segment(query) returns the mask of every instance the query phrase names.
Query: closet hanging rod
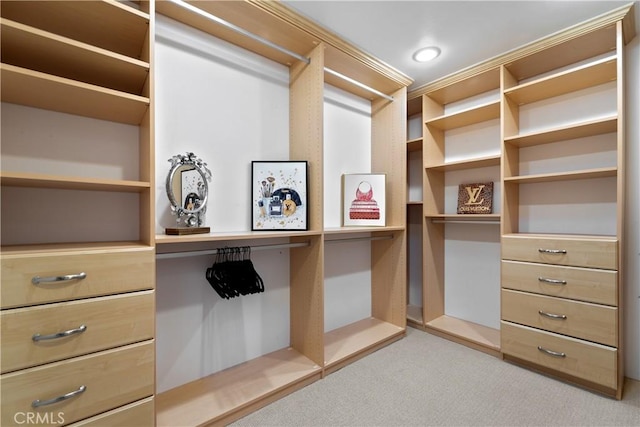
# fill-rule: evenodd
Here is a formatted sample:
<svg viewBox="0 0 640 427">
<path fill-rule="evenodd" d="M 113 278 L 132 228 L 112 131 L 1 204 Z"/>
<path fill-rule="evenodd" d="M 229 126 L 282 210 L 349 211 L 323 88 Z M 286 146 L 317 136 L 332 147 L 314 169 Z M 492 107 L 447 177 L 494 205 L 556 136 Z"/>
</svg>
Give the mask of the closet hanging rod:
<svg viewBox="0 0 640 427">
<path fill-rule="evenodd" d="M 390 101 L 394 101 L 393 97 L 386 94 L 368 86 L 353 79 L 349 77 L 335 71 L 325 67 L 324 71 L 330 74 L 346 81 L 368 91 L 377 95 Z"/>
<path fill-rule="evenodd" d="M 156 254 L 156 259 L 161 259 L 178 258 L 195 256 L 214 255 L 218 253 L 219 249 L 223 249 L 221 248 L 217 249 L 177 252 L 172 252 Z M 310 241 L 304 241 L 306 242 L 281 244 L 259 245 L 251 246 L 251 251 L 269 250 L 276 249 L 285 249 L 303 247 L 307 247 L 310 245 Z"/>
<path fill-rule="evenodd" d="M 325 240 L 325 243 L 342 242 L 368 241 L 387 240 L 391 240 L 393 239 L 393 235 L 386 235 L 384 236 L 375 236 L 363 237 L 349 238 L 331 239 Z"/>
<path fill-rule="evenodd" d="M 310 59 L 297 53 L 283 47 L 233 24 L 205 11 L 182 0 L 168 0 L 173 3 L 201 16 L 207 19 L 223 26 L 249 38 L 295 58 L 308 64 L 310 63 Z"/>
<path fill-rule="evenodd" d="M 281 46 L 270 41 L 233 24 L 182 0 L 168 0 L 175 4 L 229 29 L 254 40 L 297 59 L 307 64 L 310 64 L 310 58 L 306 57 Z M 363 89 L 393 102 L 393 97 L 379 91 L 340 73 L 325 67 L 324 69 L 327 73 L 335 76 Z"/>
<path fill-rule="evenodd" d="M 432 220 L 432 223 L 437 224 L 478 224 L 499 225 L 501 221 L 486 220 L 488 221 L 476 220 Z"/>
</svg>

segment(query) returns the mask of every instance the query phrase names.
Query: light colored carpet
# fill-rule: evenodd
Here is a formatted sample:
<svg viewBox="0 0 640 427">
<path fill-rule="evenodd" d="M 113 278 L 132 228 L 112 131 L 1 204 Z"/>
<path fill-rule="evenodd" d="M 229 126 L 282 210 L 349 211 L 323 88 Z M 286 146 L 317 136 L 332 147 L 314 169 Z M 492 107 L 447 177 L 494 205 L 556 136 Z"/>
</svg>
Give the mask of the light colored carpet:
<svg viewBox="0 0 640 427">
<path fill-rule="evenodd" d="M 248 426 L 524 426 L 640 426 L 640 382 L 627 380 L 622 402 L 602 396 L 505 362 L 499 359 L 409 327 L 406 337 L 282 399 L 231 424 L 235 427 Z"/>
</svg>

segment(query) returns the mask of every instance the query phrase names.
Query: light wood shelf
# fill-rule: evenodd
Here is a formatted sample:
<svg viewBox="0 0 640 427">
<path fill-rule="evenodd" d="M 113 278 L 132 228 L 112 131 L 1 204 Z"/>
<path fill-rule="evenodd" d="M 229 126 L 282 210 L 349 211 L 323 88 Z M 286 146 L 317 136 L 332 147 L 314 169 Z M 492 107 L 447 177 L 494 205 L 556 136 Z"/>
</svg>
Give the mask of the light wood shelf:
<svg viewBox="0 0 640 427">
<path fill-rule="evenodd" d="M 546 144 L 567 140 L 580 138 L 615 132 L 617 131 L 617 116 L 612 116 L 579 123 L 547 129 L 543 131 L 533 132 L 507 137 L 503 140 L 508 144 L 520 148 Z"/>
<path fill-rule="evenodd" d="M 0 182 L 2 186 L 46 188 L 99 191 L 124 192 L 141 192 L 150 189 L 150 182 L 90 178 L 39 174 L 14 172 L 3 172 L 0 173 Z"/>
<path fill-rule="evenodd" d="M 526 104 L 566 94 L 616 80 L 617 72 L 617 62 L 615 56 L 611 56 L 602 59 L 545 77 L 505 90 L 504 95 L 516 103 L 520 105 Z"/>
<path fill-rule="evenodd" d="M 427 329 L 437 332 L 441 332 L 446 334 L 468 342 L 475 345 L 483 347 L 492 352 L 498 353 L 500 350 L 500 330 L 446 315 L 444 315 L 426 322 Z"/>
<path fill-rule="evenodd" d="M 462 221 L 487 221 L 488 223 L 497 221 L 500 222 L 501 214 L 425 214 L 425 217 L 434 220 L 441 220 L 445 221 L 449 220 Z"/>
<path fill-rule="evenodd" d="M 118 91 L 47 74 L 2 63 L 0 67 L 2 101 L 71 114 L 105 120 L 135 125 L 139 125 L 143 120 L 150 104 L 149 98 Z"/>
<path fill-rule="evenodd" d="M 500 89 L 500 67 L 493 67 L 486 70 L 461 79 L 457 76 L 451 76 L 453 81 L 441 85 L 435 84 L 439 87 L 430 88 L 425 92 L 429 98 L 443 105 L 466 99 L 493 90 Z M 423 92 L 419 89 L 416 93 Z"/>
<path fill-rule="evenodd" d="M 422 98 L 419 96 L 408 99 L 407 104 L 407 117 L 409 117 L 420 114 L 421 116 L 422 110 Z"/>
<path fill-rule="evenodd" d="M 325 333 L 325 370 L 330 372 L 340 368 L 346 364 L 396 340 L 402 338 L 406 332 L 404 328 L 383 321 L 375 318 L 366 318 L 343 327 L 332 330 Z"/>
<path fill-rule="evenodd" d="M 100 1 L 77 1 L 55 2 L 44 1 L 34 2 L 9 2 L 3 3 L 1 13 L 2 17 L 52 33 L 134 58 L 140 58 L 146 49 L 150 18 L 148 13 L 130 6 L 123 2 L 112 0 Z"/>
<path fill-rule="evenodd" d="M 422 150 L 423 146 L 423 139 L 424 138 L 421 137 L 410 140 L 407 141 L 407 151 L 409 152 Z"/>
<path fill-rule="evenodd" d="M 149 63 L 104 49 L 96 47 L 0 17 L 2 37 L 2 62 L 24 68 L 71 79 L 133 94 L 141 94 L 149 74 Z"/>
<path fill-rule="evenodd" d="M 591 31 L 584 31 L 583 28 L 576 27 L 579 36 L 568 37 L 564 40 L 554 40 L 554 36 L 550 36 L 548 40 L 541 40 L 540 44 L 544 44 L 544 49 L 537 46 L 532 46 L 533 51 L 516 59 L 507 61 L 505 67 L 519 81 L 539 75 L 601 55 L 610 53 L 616 49 L 616 25 L 606 25 Z"/>
<path fill-rule="evenodd" d="M 301 237 L 316 237 L 320 235 L 318 232 L 312 231 L 231 231 L 229 232 L 213 232 L 201 234 L 185 235 L 172 235 L 158 234 L 155 238 L 156 245 L 162 246 L 171 244 L 217 242 L 228 241 L 261 240 L 278 238 Z"/>
<path fill-rule="evenodd" d="M 586 170 L 572 171 L 568 171 L 553 173 L 526 175 L 510 177 L 504 177 L 505 184 L 508 183 L 521 183 L 519 184 L 563 181 L 585 179 L 590 179 L 610 177 L 615 177 L 617 174 L 617 168 L 613 167 L 609 168 L 599 168 Z"/>
<path fill-rule="evenodd" d="M 285 348 L 251 360 L 238 365 L 156 395 L 156 421 L 158 427 L 172 427 L 180 425 L 197 426 L 214 424 L 223 425 L 302 387 L 320 378 L 322 371 L 321 367 L 291 348 Z"/>
<path fill-rule="evenodd" d="M 448 114 L 426 121 L 426 125 L 435 127 L 441 130 L 450 130 L 499 118 L 500 116 L 500 101 L 497 100 L 474 107 L 469 108 L 452 114 Z"/>
<path fill-rule="evenodd" d="M 363 233 L 382 233 L 389 232 L 404 231 L 405 227 L 403 226 L 359 226 L 337 227 L 326 228 L 323 233 L 328 236 L 335 235 L 347 235 Z"/>
<path fill-rule="evenodd" d="M 494 156 L 489 156 L 458 161 L 455 161 L 437 165 L 426 165 L 426 171 L 433 171 L 446 172 L 450 171 L 470 169 L 486 167 L 499 166 L 501 158 L 499 154 Z"/>
<path fill-rule="evenodd" d="M 111 253 L 121 251 L 125 252 L 142 250 L 149 251 L 154 250 L 148 245 L 140 241 L 118 242 L 93 242 L 71 243 L 36 244 L 30 245 L 14 245 L 1 247 L 1 256 L 4 258 L 13 256 L 24 257 L 32 255 L 38 256 L 44 253 L 58 254 L 75 253 L 79 252 L 86 253 Z"/>
</svg>

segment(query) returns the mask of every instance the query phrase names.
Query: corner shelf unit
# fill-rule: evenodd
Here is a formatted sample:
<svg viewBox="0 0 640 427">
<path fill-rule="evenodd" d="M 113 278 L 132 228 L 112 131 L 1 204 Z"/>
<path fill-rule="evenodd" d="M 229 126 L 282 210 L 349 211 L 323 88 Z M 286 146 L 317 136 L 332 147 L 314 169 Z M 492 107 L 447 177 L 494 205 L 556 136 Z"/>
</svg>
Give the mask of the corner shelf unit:
<svg viewBox="0 0 640 427">
<path fill-rule="evenodd" d="M 495 355 L 499 354 L 500 331 L 473 321 L 447 314 L 445 309 L 446 265 L 445 253 L 446 231 L 449 224 L 460 224 L 465 227 L 482 227 L 500 224 L 499 204 L 494 202 L 494 211 L 499 213 L 464 215 L 455 213 L 456 200 L 451 200 L 452 192 L 445 187 L 455 187 L 455 196 L 457 196 L 457 186 L 469 179 L 483 179 L 489 169 L 489 175 L 497 176 L 501 161 L 499 141 L 485 141 L 484 145 L 489 148 L 463 158 L 449 156 L 448 131 L 473 134 L 476 125 L 495 128 L 491 133 L 497 134 L 497 123 L 500 116 L 500 101 L 496 93 L 500 86 L 499 67 L 486 71 L 435 90 L 414 97 L 410 95 L 413 101 L 420 99 L 423 124 L 422 150 L 423 154 L 423 200 L 421 229 L 423 237 L 423 270 L 422 306 L 409 306 L 408 311 L 413 313 L 410 323 L 414 326 Z"/>
<path fill-rule="evenodd" d="M 635 37 L 634 5 L 627 5 L 508 53 L 446 77 L 409 93 L 408 109 L 414 114 L 421 110 L 424 120 L 424 216 L 423 229 L 424 271 L 422 324 L 414 319 L 411 324 L 463 344 L 620 399 L 624 380 L 623 370 L 621 266 L 624 231 L 624 45 Z M 447 315 L 443 307 L 446 287 L 444 245 L 446 223 L 500 224 L 500 286 L 499 294 L 501 315 L 498 328 L 490 328 Z M 445 175 L 454 171 L 495 166 L 499 168 L 499 211 L 491 215 L 457 215 L 446 211 Z M 500 122 L 499 155 L 445 162 L 448 130 L 498 118 Z M 480 93 L 499 89 L 499 98 L 448 114 L 445 105 L 466 98 L 474 102 Z M 541 305 L 566 314 L 549 323 L 540 318 L 548 315 Z M 594 203 L 607 206 L 596 212 L 588 207 Z M 589 184 L 589 196 L 578 188 Z"/>
<path fill-rule="evenodd" d="M 406 325 L 405 298 L 405 211 L 404 188 L 406 184 L 405 125 L 406 88 L 411 80 L 277 2 L 211 2 L 191 2 L 208 13 L 283 48 L 294 55 L 256 41 L 255 37 L 240 34 L 169 2 L 156 2 L 158 13 L 288 67 L 290 76 L 289 93 L 289 158 L 305 160 L 309 163 L 308 190 L 309 202 L 314 208 L 309 212 L 308 231 L 284 231 L 212 233 L 200 235 L 155 237 L 158 254 L 215 248 L 218 242 L 241 242 L 259 245 L 260 239 L 295 245 L 289 252 L 290 344 L 284 348 L 158 394 L 156 416 L 157 426 L 227 424 L 348 364 L 403 337 Z M 323 216 L 323 108 L 325 83 L 371 102 L 371 173 L 385 173 L 387 177 L 387 227 L 348 227 L 326 228 Z M 358 240 L 364 237 L 371 241 L 371 317 L 324 332 L 324 285 L 325 253 L 331 240 Z M 366 86 L 336 77 L 336 72 Z"/>
</svg>

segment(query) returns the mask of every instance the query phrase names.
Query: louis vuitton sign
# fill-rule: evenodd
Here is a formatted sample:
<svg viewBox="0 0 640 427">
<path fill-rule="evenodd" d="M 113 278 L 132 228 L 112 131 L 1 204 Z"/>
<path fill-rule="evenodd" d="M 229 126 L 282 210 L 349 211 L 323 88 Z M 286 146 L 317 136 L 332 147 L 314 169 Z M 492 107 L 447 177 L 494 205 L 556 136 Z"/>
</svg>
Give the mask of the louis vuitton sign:
<svg viewBox="0 0 640 427">
<path fill-rule="evenodd" d="M 486 182 L 482 183 L 459 184 L 457 214 L 488 214 L 492 213 L 493 186 L 493 182 Z"/>
</svg>

